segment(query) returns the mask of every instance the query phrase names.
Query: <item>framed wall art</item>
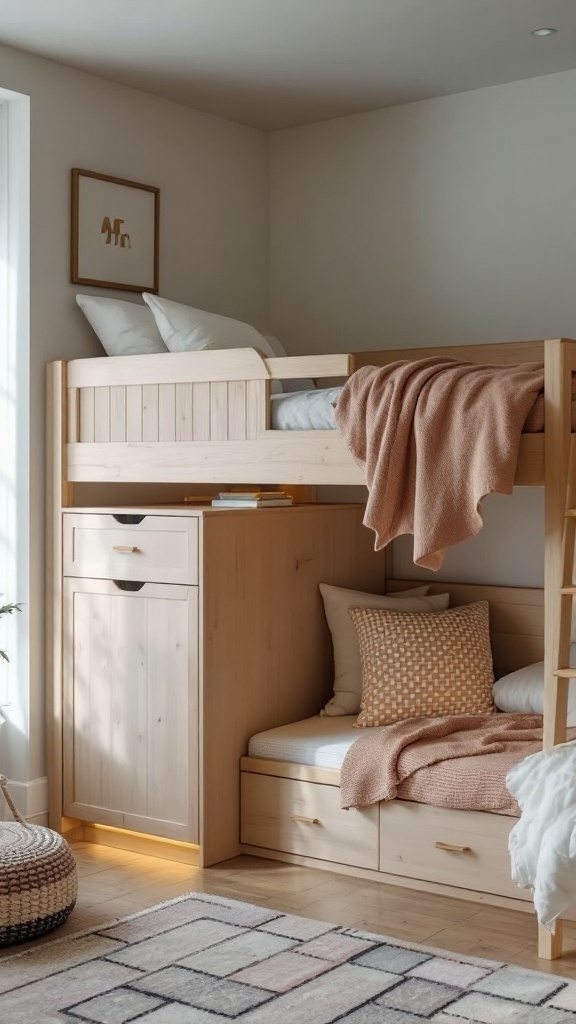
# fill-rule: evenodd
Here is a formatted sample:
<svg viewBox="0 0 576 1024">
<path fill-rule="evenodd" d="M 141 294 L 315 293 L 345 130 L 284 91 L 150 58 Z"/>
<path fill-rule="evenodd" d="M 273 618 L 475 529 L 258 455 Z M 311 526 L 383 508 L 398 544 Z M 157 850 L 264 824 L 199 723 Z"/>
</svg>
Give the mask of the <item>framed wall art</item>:
<svg viewBox="0 0 576 1024">
<path fill-rule="evenodd" d="M 159 188 L 77 168 L 73 168 L 71 185 L 72 207 L 71 230 L 71 283 L 142 292 L 157 292 L 159 285 Z"/>
</svg>

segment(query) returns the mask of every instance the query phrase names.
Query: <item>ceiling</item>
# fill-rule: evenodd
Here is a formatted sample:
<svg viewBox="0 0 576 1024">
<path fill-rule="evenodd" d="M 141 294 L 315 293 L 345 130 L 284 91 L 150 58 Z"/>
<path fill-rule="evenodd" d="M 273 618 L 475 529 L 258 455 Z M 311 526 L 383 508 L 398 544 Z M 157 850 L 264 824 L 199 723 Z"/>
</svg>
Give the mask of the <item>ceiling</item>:
<svg viewBox="0 0 576 1024">
<path fill-rule="evenodd" d="M 576 0 L 96 0 L 15 0 L 0 7 L 0 42 L 247 125 L 273 130 L 576 68 Z M 558 29 L 556 36 L 535 39 L 530 30 L 543 25 Z"/>
</svg>

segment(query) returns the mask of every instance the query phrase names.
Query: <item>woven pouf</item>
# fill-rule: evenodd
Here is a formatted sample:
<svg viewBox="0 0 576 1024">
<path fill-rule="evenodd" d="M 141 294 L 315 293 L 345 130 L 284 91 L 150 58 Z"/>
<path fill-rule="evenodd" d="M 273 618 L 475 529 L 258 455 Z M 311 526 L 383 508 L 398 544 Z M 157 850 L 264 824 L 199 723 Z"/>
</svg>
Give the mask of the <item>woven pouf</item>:
<svg viewBox="0 0 576 1024">
<path fill-rule="evenodd" d="M 75 861 L 67 843 L 59 834 L 48 828 L 27 823 L 17 810 L 8 792 L 6 778 L 0 774 L 0 788 L 15 818 L 15 822 L 0 822 L 0 947 L 29 940 L 44 934 L 64 922 L 74 907 L 77 894 L 77 873 Z"/>
</svg>

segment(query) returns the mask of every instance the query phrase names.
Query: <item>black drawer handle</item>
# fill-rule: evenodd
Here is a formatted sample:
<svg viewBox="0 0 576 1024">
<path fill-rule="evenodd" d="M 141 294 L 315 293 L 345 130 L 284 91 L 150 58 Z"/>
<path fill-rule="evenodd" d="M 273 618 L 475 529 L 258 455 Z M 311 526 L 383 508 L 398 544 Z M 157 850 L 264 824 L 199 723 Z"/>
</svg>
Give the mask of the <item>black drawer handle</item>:
<svg viewBox="0 0 576 1024">
<path fill-rule="evenodd" d="M 113 514 L 113 518 L 119 523 L 123 525 L 139 525 L 146 517 L 145 515 L 131 514 Z"/>
<path fill-rule="evenodd" d="M 126 580 L 112 580 L 117 588 L 123 591 L 136 592 L 141 590 L 145 584 L 145 582 L 134 581 Z"/>
</svg>

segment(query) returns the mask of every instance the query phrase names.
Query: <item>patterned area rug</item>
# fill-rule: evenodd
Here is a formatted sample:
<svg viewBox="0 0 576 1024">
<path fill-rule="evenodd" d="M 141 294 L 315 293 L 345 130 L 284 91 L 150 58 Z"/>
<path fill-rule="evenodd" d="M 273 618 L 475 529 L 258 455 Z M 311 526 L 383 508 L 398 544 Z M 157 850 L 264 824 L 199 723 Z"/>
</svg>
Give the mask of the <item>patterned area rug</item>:
<svg viewBox="0 0 576 1024">
<path fill-rule="evenodd" d="M 350 928 L 339 927 L 208 894 L 191 894 L 83 935 L 53 941 L 0 961 L 0 1020 L 5 1024 L 46 1024 L 88 1022 L 119 1024 L 142 1020 L 145 1024 L 213 1024 L 237 1021 L 243 1024 L 418 1024 L 428 1021 L 446 1024 L 543 1024 L 576 1023 L 576 982 L 495 962 L 454 956 Z"/>
</svg>

